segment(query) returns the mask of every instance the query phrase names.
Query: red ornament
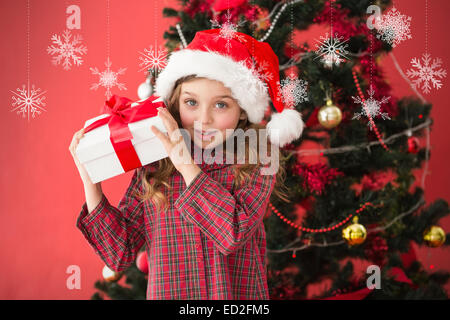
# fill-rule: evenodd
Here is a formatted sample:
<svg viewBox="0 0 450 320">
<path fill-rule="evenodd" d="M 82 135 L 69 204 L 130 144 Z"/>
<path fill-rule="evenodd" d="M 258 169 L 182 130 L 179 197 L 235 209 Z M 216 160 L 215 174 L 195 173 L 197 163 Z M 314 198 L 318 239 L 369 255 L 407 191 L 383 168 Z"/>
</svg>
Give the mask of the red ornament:
<svg viewBox="0 0 450 320">
<path fill-rule="evenodd" d="M 390 180 L 387 172 L 386 172 L 374 171 L 376 172 L 371 172 L 363 176 L 361 180 L 361 185 L 363 190 L 367 190 L 376 191 L 383 189 L 388 182 L 390 182 Z"/>
<path fill-rule="evenodd" d="M 136 264 L 138 269 L 145 274 L 148 274 L 148 263 L 147 252 L 145 251 L 141 251 L 138 255 L 136 260 Z"/>
<path fill-rule="evenodd" d="M 339 176 L 343 176 L 343 173 L 338 171 L 337 169 L 327 167 L 325 164 L 316 164 L 312 165 L 300 163 L 294 164 L 294 172 L 298 175 L 303 177 L 303 187 L 308 189 L 318 195 L 320 195 L 326 185 L 332 182 L 332 180 Z"/>
<path fill-rule="evenodd" d="M 217 12 L 223 11 L 229 9 L 236 8 L 244 4 L 245 3 L 247 3 L 247 0 L 216 0 L 213 6 L 213 10 Z"/>
<path fill-rule="evenodd" d="M 408 152 L 411 153 L 416 154 L 419 150 L 419 139 L 416 137 L 412 136 L 408 138 Z"/>
<path fill-rule="evenodd" d="M 215 0 L 206 0 L 204 1 L 193 1 L 188 3 L 185 9 L 185 11 L 189 16 L 193 17 L 198 13 L 207 13 L 210 17 L 211 15 L 211 8 Z"/>
<path fill-rule="evenodd" d="M 389 248 L 385 239 L 379 236 L 373 234 L 369 234 L 366 241 L 367 244 L 364 250 L 367 258 L 375 264 L 381 267 L 385 265 L 386 261 L 386 254 Z M 375 227 L 375 225 L 371 225 L 367 228 Z"/>
</svg>

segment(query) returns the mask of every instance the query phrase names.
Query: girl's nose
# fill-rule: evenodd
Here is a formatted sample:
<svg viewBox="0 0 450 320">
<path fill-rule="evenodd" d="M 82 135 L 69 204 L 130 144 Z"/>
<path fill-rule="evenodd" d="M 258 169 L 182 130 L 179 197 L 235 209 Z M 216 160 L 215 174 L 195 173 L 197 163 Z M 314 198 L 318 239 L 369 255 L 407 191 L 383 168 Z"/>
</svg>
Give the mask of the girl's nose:
<svg viewBox="0 0 450 320">
<path fill-rule="evenodd" d="M 202 124 L 207 124 L 211 123 L 212 119 L 209 110 L 203 110 L 201 111 L 200 120 Z"/>
</svg>

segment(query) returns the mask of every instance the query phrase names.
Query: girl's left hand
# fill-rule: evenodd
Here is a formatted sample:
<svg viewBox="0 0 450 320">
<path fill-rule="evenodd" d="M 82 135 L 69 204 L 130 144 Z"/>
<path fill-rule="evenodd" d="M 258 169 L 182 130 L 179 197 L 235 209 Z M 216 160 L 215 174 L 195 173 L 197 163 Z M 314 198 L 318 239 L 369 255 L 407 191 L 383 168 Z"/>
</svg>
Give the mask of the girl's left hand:
<svg viewBox="0 0 450 320">
<path fill-rule="evenodd" d="M 154 126 L 151 127 L 152 132 L 158 137 L 165 147 L 166 151 L 175 167 L 179 172 L 182 172 L 184 168 L 194 163 L 190 152 L 187 148 L 186 144 L 176 121 L 167 109 L 163 107 L 158 107 L 158 115 L 162 120 L 168 132 L 168 137 L 164 133 Z"/>
</svg>

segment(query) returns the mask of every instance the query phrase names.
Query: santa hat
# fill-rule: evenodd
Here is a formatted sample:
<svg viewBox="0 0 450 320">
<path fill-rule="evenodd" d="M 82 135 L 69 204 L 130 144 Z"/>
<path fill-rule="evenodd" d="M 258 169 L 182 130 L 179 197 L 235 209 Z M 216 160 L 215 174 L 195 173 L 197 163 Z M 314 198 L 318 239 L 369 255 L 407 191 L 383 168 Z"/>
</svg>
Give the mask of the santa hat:
<svg viewBox="0 0 450 320">
<path fill-rule="evenodd" d="M 271 119 L 266 126 L 271 143 L 276 144 L 282 147 L 286 144 L 297 139 L 301 136 L 304 126 L 301 114 L 293 108 L 284 107 L 279 80 L 279 65 L 278 58 L 268 43 L 260 42 L 248 35 L 238 32 L 224 34 L 222 29 L 212 29 L 197 32 L 192 42 L 184 49 L 172 53 L 168 60 L 167 66 L 163 69 L 156 80 L 155 93 L 167 101 L 173 91 L 175 83 L 179 78 L 192 74 L 221 82 L 230 89 L 234 98 L 238 101 L 241 108 L 245 110 L 251 123 L 259 124 L 263 120 L 270 98 L 277 112 L 271 115 Z"/>
</svg>

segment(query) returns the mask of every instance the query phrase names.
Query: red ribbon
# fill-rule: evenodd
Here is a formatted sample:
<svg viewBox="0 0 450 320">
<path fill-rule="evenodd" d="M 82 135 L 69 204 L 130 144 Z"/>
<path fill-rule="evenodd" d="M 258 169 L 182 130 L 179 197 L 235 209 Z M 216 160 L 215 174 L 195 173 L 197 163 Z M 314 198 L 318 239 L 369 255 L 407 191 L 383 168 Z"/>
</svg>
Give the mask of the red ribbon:
<svg viewBox="0 0 450 320">
<path fill-rule="evenodd" d="M 107 124 L 110 131 L 110 138 L 112 145 L 125 172 L 143 166 L 131 142 L 133 136 L 127 124 L 156 116 L 158 112 L 157 108 L 165 106 L 163 101 L 157 102 L 151 102 L 159 97 L 152 96 L 135 106 L 131 107 L 132 101 L 125 97 L 114 95 L 104 104 L 103 113 L 109 114 L 109 116 L 98 120 L 94 122 L 85 128 L 85 133 Z"/>
</svg>

